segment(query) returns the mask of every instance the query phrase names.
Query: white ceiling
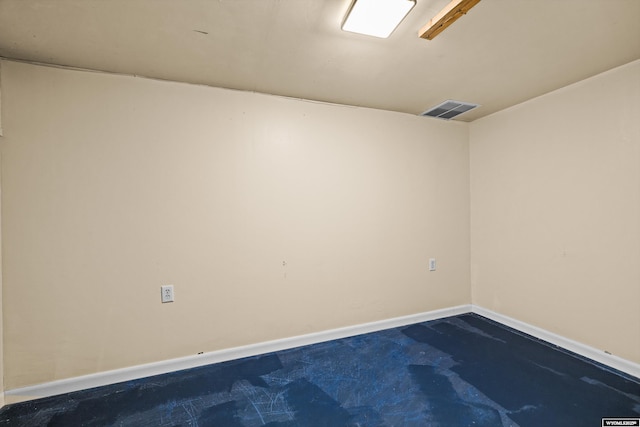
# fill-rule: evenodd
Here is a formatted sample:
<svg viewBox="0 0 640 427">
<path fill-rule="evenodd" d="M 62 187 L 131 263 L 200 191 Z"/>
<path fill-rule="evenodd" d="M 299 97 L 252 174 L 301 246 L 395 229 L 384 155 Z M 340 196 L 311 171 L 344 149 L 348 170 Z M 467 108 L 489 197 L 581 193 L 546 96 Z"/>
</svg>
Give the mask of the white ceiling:
<svg viewBox="0 0 640 427">
<path fill-rule="evenodd" d="M 0 57 L 178 81 L 417 114 L 450 98 L 483 106 L 457 118 L 467 122 L 640 58 L 640 0 L 484 0 L 432 41 L 419 39 L 416 32 L 450 0 L 417 0 L 417 5 L 388 40 L 344 32 L 339 28 L 352 0 L 0 0 Z"/>
</svg>

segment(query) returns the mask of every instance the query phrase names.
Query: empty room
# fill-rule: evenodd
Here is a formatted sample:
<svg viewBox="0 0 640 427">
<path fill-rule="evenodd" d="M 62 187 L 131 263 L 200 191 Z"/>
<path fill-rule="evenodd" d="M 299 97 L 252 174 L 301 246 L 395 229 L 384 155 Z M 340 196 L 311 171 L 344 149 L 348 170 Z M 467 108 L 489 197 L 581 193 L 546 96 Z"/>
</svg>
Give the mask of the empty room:
<svg viewBox="0 0 640 427">
<path fill-rule="evenodd" d="M 0 426 L 332 426 L 502 426 L 506 427 L 640 425 L 640 0 L 0 0 L 0 196 L 1 207 Z"/>
</svg>

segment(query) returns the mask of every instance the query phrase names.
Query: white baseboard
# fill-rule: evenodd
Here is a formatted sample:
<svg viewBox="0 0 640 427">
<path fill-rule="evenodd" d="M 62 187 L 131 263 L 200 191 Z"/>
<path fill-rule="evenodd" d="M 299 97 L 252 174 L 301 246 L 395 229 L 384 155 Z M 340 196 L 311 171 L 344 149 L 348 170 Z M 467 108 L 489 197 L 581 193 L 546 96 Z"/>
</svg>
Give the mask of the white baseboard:
<svg viewBox="0 0 640 427">
<path fill-rule="evenodd" d="M 640 378 L 640 365 L 542 329 L 476 305 L 462 305 L 453 307 L 336 329 L 216 351 L 119 369 L 29 386 L 5 391 L 5 402 L 11 403 L 45 397 L 147 377 L 247 357 L 363 334 L 472 312 L 570 351 L 633 376 Z"/>
<path fill-rule="evenodd" d="M 471 312 L 472 305 L 459 306 L 405 316 L 298 336 L 194 355 L 103 372 L 44 383 L 5 391 L 6 403 L 12 403 L 61 394 L 167 373 L 247 357 L 338 339 L 442 318 Z"/>
<path fill-rule="evenodd" d="M 476 305 L 472 305 L 472 312 L 485 317 L 512 328 L 525 333 L 582 356 L 633 376 L 640 379 L 640 364 L 635 363 L 592 347 L 518 320 L 492 311 Z"/>
</svg>

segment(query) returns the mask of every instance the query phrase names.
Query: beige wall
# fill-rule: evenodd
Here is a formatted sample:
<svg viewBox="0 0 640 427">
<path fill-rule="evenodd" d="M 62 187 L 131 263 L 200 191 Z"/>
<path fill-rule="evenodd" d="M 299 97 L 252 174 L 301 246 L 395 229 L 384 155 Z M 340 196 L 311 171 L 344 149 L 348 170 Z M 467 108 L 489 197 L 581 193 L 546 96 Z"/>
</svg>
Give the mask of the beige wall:
<svg viewBox="0 0 640 427">
<path fill-rule="evenodd" d="M 5 315 L 5 384 L 7 389 L 165 359 L 470 303 L 469 274 L 469 203 L 468 124 L 436 121 L 404 114 L 314 103 L 247 93 L 113 75 L 57 69 L 3 61 L 2 215 Z M 160 304 L 160 285 L 175 284 L 176 303 Z M 427 272 L 428 257 L 438 258 L 438 271 Z"/>
<path fill-rule="evenodd" d="M 3 318 L 4 314 L 3 305 L 3 300 L 2 293 L 3 295 L 2 276 L 2 259 L 1 248 L 0 251 L 0 407 L 4 406 L 5 402 L 4 387 L 4 347 Z M 1 183 L 0 185 L 0 213 L 1 211 Z M 2 138 L 0 135 L 0 145 L 2 142 Z M 0 157 L 0 166 L 1 164 L 1 155 Z M 1 174 L 1 165 L 0 167 L 0 176 Z M 1 213 L 0 215 L 0 224 L 1 222 Z M 1 235 L 1 229 L 0 231 L 0 237 Z"/>
<path fill-rule="evenodd" d="M 472 123 L 470 129 L 471 213 L 472 224 L 471 267 L 472 298 L 474 303 L 635 362 L 640 362 L 640 156 L 640 61 L 627 65 Z"/>
<path fill-rule="evenodd" d="M 3 304 L 3 294 L 2 253 L 1 244 L 0 246 L 0 407 L 4 406 L 5 402 L 4 387 L 4 339 L 3 326 L 4 324 L 3 319 L 4 315 Z M 2 197 L 1 196 L 1 181 L 0 184 L 0 225 L 2 221 L 1 214 Z M 1 154 L 0 157 L 0 178 L 2 173 L 1 166 Z M 0 144 L 2 144 L 2 137 L 0 134 Z M 0 243 L 1 241 L 1 226 L 0 228 Z"/>
<path fill-rule="evenodd" d="M 226 90 L 1 61 L 2 112 L 4 135 L 1 139 L 4 350 L 4 383 L 8 389 L 133 365 L 437 309 L 470 302 L 640 363 L 640 311 L 640 124 L 640 61 L 471 123 L 444 122 L 390 112 L 328 105 Z M 176 303 L 160 304 L 159 286 L 175 284 Z M 438 271 L 427 273 L 427 258 L 438 258 Z"/>
<path fill-rule="evenodd" d="M 2 245 L 0 244 L 0 407 L 4 406 L 5 402 L 4 389 L 4 356 L 3 333 L 3 304 L 2 293 L 3 295 L 2 286 Z M 2 98 L 1 94 L 2 86 L 2 63 L 0 60 L 0 147 L 3 141 L 2 134 Z M 2 165 L 1 158 L 1 150 L 0 153 L 0 224 L 2 223 L 1 211 L 2 199 L 1 195 L 2 191 L 1 180 L 2 171 L 1 166 Z M 0 225 L 0 241 L 1 243 L 1 235 L 2 231 Z"/>
</svg>

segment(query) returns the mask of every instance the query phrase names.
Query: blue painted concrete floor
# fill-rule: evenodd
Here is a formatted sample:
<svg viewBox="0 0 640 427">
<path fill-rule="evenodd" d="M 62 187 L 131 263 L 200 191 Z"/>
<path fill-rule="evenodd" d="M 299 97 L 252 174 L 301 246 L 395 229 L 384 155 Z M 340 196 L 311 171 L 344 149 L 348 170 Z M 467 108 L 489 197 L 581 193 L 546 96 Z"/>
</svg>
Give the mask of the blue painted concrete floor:
<svg viewBox="0 0 640 427">
<path fill-rule="evenodd" d="M 580 426 L 600 426 L 602 417 L 640 417 L 640 380 L 597 364 L 474 314 L 457 316 L 244 359 L 6 406 L 0 413 L 0 426 L 219 426 L 223 427 L 364 426 L 519 426 L 523 427 Z"/>
</svg>

